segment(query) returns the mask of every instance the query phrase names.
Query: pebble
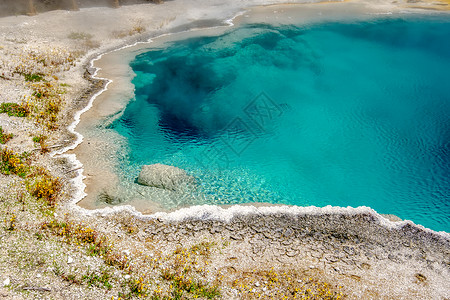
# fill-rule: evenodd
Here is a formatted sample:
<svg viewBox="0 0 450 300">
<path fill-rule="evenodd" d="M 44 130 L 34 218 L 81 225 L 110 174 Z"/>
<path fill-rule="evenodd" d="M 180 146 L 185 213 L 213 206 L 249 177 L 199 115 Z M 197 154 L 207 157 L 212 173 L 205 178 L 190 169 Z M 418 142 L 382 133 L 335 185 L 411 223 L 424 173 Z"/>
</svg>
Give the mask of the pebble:
<svg viewBox="0 0 450 300">
<path fill-rule="evenodd" d="M 255 286 L 258 287 L 260 286 L 260 283 L 259 282 L 255 282 Z"/>
<path fill-rule="evenodd" d="M 3 281 L 3 286 L 7 286 L 10 285 L 10 280 L 11 279 L 7 278 Z"/>
<path fill-rule="evenodd" d="M 36 277 L 39 278 L 43 275 L 40 274 L 37 274 Z"/>
<path fill-rule="evenodd" d="M 127 275 L 124 276 L 125 279 L 130 279 L 131 277 L 131 276 L 127 274 Z"/>
<path fill-rule="evenodd" d="M 73 258 L 72 259 L 69 255 L 67 262 L 69 264 L 70 264 L 74 261 Z"/>
</svg>

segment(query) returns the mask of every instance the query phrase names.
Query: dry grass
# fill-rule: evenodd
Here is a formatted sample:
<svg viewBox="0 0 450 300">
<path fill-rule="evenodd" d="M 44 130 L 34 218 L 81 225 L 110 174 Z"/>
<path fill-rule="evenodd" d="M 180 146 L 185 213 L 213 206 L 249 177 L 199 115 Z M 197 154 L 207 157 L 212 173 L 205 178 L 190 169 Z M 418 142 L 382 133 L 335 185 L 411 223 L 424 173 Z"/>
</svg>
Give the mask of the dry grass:
<svg viewBox="0 0 450 300">
<path fill-rule="evenodd" d="M 141 20 L 136 20 L 134 24 L 130 29 L 126 30 L 114 31 L 112 32 L 112 36 L 117 39 L 121 39 L 138 34 L 141 34 L 145 32 L 146 30 L 145 26 L 143 25 L 143 21 Z"/>
<path fill-rule="evenodd" d="M 8 134 L 4 131 L 2 127 L 0 125 L 0 144 L 4 144 L 6 143 L 13 138 L 13 134 Z"/>
</svg>

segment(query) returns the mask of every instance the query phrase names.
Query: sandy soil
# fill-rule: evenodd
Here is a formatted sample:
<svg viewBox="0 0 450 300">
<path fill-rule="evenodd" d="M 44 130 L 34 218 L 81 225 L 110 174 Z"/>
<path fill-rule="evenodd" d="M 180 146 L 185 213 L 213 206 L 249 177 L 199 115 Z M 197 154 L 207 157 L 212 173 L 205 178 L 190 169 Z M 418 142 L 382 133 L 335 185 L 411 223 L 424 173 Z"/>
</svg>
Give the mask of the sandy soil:
<svg viewBox="0 0 450 300">
<path fill-rule="evenodd" d="M 190 262 L 185 253 L 197 257 L 198 270 L 191 278 L 219 286 L 222 299 L 284 298 L 302 297 L 289 287 L 299 288 L 307 298 L 309 288 L 317 297 L 326 282 L 332 299 L 446 299 L 450 298 L 450 236 L 446 233 L 437 233 L 408 222 L 391 222 L 370 209 L 294 208 L 285 206 L 276 208 L 234 207 L 225 209 L 214 207 L 201 207 L 144 217 L 131 207 L 89 211 L 74 204 L 73 200 L 82 196 L 76 186 L 81 184 L 82 169 L 71 163 L 74 157 L 58 155 L 74 145 L 80 137 L 66 130 L 78 112 L 88 105 L 93 94 L 103 89 L 106 83 L 92 78 L 94 71 L 88 63 L 100 54 L 168 32 L 185 30 L 188 24 L 203 27 L 231 17 L 247 6 L 268 4 L 267 1 L 174 1 L 158 5 L 127 6 L 119 9 L 99 8 L 83 9 L 77 12 L 55 11 L 31 17 L 19 16 L 0 18 L 0 102 L 17 102 L 33 98 L 33 83 L 27 82 L 23 74 L 44 73 L 47 81 L 58 86 L 58 93 L 63 100 L 57 129 L 51 129 L 31 118 L 22 118 L 0 114 L 0 126 L 14 137 L 2 146 L 17 152 L 30 151 L 34 164 L 43 166 L 54 176 L 62 178 L 64 195 L 60 198 L 61 204 L 55 209 L 43 208 L 41 202 L 26 194 L 25 181 L 17 176 L 0 174 L 0 205 L 5 226 L 0 233 L 0 298 L 9 299 L 39 298 L 76 299 L 115 299 L 125 289 L 134 298 L 131 279 L 145 278 L 149 280 L 148 296 L 170 295 L 174 282 L 165 272 L 175 271 Z M 121 109 L 126 103 L 105 100 L 114 95 L 119 100 L 131 92 L 129 69 L 108 63 L 105 55 L 104 72 L 99 74 L 115 81 L 84 116 L 82 127 L 91 125 Z M 113 175 L 93 179 L 93 173 L 111 174 L 109 156 L 104 154 L 115 149 L 88 136 L 76 151 L 79 159 L 86 164 L 84 174 L 89 189 L 105 182 L 114 183 Z M 42 224 L 50 222 L 88 226 L 111 243 L 111 249 L 100 255 L 93 255 L 89 250 L 94 244 L 81 240 L 74 241 Z M 347 5 L 372 12 L 388 13 L 412 7 L 447 10 L 449 1 L 430 1 L 424 2 L 354 1 L 358 3 L 320 4 L 323 10 L 333 11 L 335 5 Z M 97 270 L 108 270 L 112 287 L 89 285 L 82 275 Z M 55 153 L 43 153 L 40 146 L 32 138 L 39 135 L 47 135 L 46 145 Z M 129 268 L 121 268 L 111 263 L 110 253 L 128 262 Z M 266 8 L 255 8 L 254 18 L 264 18 Z M 185 291 L 185 296 L 192 299 L 195 295 Z M 96 164 L 84 162 L 93 157 Z M 146 207 L 149 212 L 158 208 Z M 113 94 L 115 87 L 121 94 Z"/>
</svg>

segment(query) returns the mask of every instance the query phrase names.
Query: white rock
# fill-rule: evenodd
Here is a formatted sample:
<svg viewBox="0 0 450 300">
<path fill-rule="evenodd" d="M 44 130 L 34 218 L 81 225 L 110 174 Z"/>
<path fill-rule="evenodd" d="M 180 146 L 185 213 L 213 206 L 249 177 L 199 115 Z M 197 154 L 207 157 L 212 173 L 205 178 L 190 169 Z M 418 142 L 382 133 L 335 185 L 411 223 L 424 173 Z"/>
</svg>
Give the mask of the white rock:
<svg viewBox="0 0 450 300">
<path fill-rule="evenodd" d="M 39 278 L 43 275 L 40 274 L 37 274 L 36 277 Z"/>
<path fill-rule="evenodd" d="M 125 279 L 130 279 L 131 277 L 131 276 L 127 274 L 127 275 L 124 276 Z"/>
<path fill-rule="evenodd" d="M 10 285 L 10 280 L 11 279 L 7 278 L 3 281 L 3 286 L 7 286 Z"/>
<path fill-rule="evenodd" d="M 67 262 L 69 264 L 70 264 L 74 261 L 73 258 L 72 259 L 69 255 Z"/>
<path fill-rule="evenodd" d="M 260 286 L 260 283 L 259 282 L 255 282 L 255 286 L 258 287 Z"/>
<path fill-rule="evenodd" d="M 183 170 L 179 168 L 172 166 L 160 164 L 154 164 L 152 165 L 144 165 L 142 168 L 138 178 L 138 183 L 143 185 L 171 190 L 178 190 L 184 186 L 195 183 L 195 179 L 193 176 L 189 175 Z"/>
</svg>

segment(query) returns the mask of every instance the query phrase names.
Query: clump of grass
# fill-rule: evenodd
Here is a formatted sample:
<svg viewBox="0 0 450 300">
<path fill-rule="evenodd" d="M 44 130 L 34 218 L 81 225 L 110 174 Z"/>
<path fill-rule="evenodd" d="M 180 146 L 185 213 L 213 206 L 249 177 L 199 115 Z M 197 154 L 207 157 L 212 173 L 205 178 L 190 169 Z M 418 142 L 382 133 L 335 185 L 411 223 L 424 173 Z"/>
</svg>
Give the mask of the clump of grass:
<svg viewBox="0 0 450 300">
<path fill-rule="evenodd" d="M 137 34 L 141 34 L 145 32 L 146 30 L 145 26 L 143 26 L 143 21 L 141 20 L 137 20 L 131 29 L 127 30 L 115 31 L 111 34 L 116 38 L 124 38 L 128 36 L 132 36 Z"/>
<path fill-rule="evenodd" d="M 47 81 L 45 82 L 41 82 L 35 83 L 31 85 L 32 92 L 32 96 L 27 102 L 32 109 L 32 115 L 35 120 L 40 124 L 45 126 L 48 130 L 54 130 L 58 128 L 57 121 L 64 102 L 62 95 L 65 93 L 64 90 L 60 89 L 60 85 L 52 81 Z"/>
<path fill-rule="evenodd" d="M 46 142 L 46 141 L 48 137 L 42 134 L 35 136 L 31 139 L 36 143 L 39 144 L 40 148 L 42 153 L 46 153 L 50 151 Z"/>
<path fill-rule="evenodd" d="M 112 274 L 111 274 L 106 270 L 104 269 L 99 272 L 92 272 L 88 274 L 84 275 L 83 274 L 82 280 L 86 282 L 89 286 L 95 286 L 101 288 L 105 288 L 109 290 L 112 288 L 111 280 L 112 278 Z"/>
<path fill-rule="evenodd" d="M 120 270 L 129 271 L 131 270 L 129 259 L 125 256 L 119 253 L 108 250 L 109 251 L 105 252 L 104 259 L 105 263 L 110 266 L 114 266 L 119 268 Z"/>
<path fill-rule="evenodd" d="M 100 47 L 101 43 L 100 42 L 95 40 L 89 39 L 90 40 L 85 40 L 82 44 L 82 46 L 86 49 L 94 49 Z"/>
<path fill-rule="evenodd" d="M 25 81 L 32 82 L 39 82 L 43 80 L 44 80 L 43 75 L 44 74 L 36 74 L 25 73 L 21 74 L 24 76 Z"/>
<path fill-rule="evenodd" d="M 27 156 L 26 154 L 19 154 L 15 153 L 7 148 L 4 148 L 0 150 L 1 161 L 0 162 L 0 172 L 5 175 L 9 175 L 13 174 L 23 178 L 27 175 L 30 169 L 29 165 L 25 160 Z"/>
<path fill-rule="evenodd" d="M 82 32 L 71 32 L 68 36 L 69 39 L 80 40 L 88 40 L 92 38 L 93 36 L 93 35 L 88 33 Z"/>
<path fill-rule="evenodd" d="M 216 297 L 220 296 L 220 291 L 217 285 L 210 286 L 200 281 L 195 281 L 188 277 L 183 274 L 177 274 L 169 269 L 165 269 L 161 276 L 165 280 L 170 281 L 172 289 L 171 294 L 174 299 L 182 299 L 185 293 L 190 294 L 196 298 L 200 297 L 204 297 L 208 299 L 212 299 Z"/>
<path fill-rule="evenodd" d="M 60 71 L 70 69 L 71 66 L 74 66 L 77 57 L 74 53 L 62 48 L 52 47 L 54 48 L 38 48 L 30 50 L 24 53 L 19 54 L 19 62 L 12 70 L 13 73 L 22 74 L 53 74 Z"/>
<path fill-rule="evenodd" d="M 1 126 L 0 127 L 0 144 L 4 144 L 9 141 L 9 140 L 13 138 L 13 134 L 6 134 Z"/>
<path fill-rule="evenodd" d="M 140 298 L 144 297 L 148 297 L 149 289 L 149 282 L 144 280 L 142 277 L 136 280 L 132 279 L 128 280 L 126 284 L 129 290 L 127 293 L 121 292 L 119 294 L 119 298 L 126 299 L 130 299 L 136 297 Z"/>
<path fill-rule="evenodd" d="M 68 36 L 70 39 L 82 41 L 82 43 L 79 43 L 79 46 L 81 46 L 86 49 L 98 48 L 100 45 L 100 43 L 99 42 L 92 39 L 93 37 L 93 35 L 88 33 L 82 32 L 71 32 Z"/>
<path fill-rule="evenodd" d="M 212 242 L 203 241 L 203 242 L 196 244 L 191 247 L 191 253 L 192 253 L 204 256 L 209 257 L 211 253 L 211 247 L 215 245 L 215 244 L 216 243 Z"/>
<path fill-rule="evenodd" d="M 36 136 L 32 138 L 33 142 L 38 143 L 40 143 L 46 139 L 48 137 L 41 135 L 37 135 L 39 136 Z"/>
<path fill-rule="evenodd" d="M 10 116 L 21 117 L 27 117 L 30 113 L 30 108 L 28 104 L 29 103 L 16 104 L 18 103 L 1 103 L 0 106 L 0 113 L 7 113 L 9 117 Z"/>
<path fill-rule="evenodd" d="M 78 279 L 76 275 L 72 274 L 65 275 L 64 273 L 60 275 L 60 277 L 71 284 L 74 284 L 81 285 L 82 281 Z"/>
<path fill-rule="evenodd" d="M 8 216 L 5 220 L 6 225 L 5 230 L 9 231 L 13 231 L 16 227 L 16 216 L 15 214 L 11 214 L 13 215 L 9 218 Z"/>
<path fill-rule="evenodd" d="M 80 224 L 75 224 L 71 222 L 58 221 L 52 221 L 48 222 L 41 223 L 41 230 L 48 230 L 52 233 L 56 235 L 64 238 L 68 244 L 87 245 L 87 247 L 89 254 L 94 255 L 101 256 L 105 255 L 111 251 L 111 248 L 108 244 L 106 237 L 100 235 L 98 232 L 91 228 Z"/>
</svg>

